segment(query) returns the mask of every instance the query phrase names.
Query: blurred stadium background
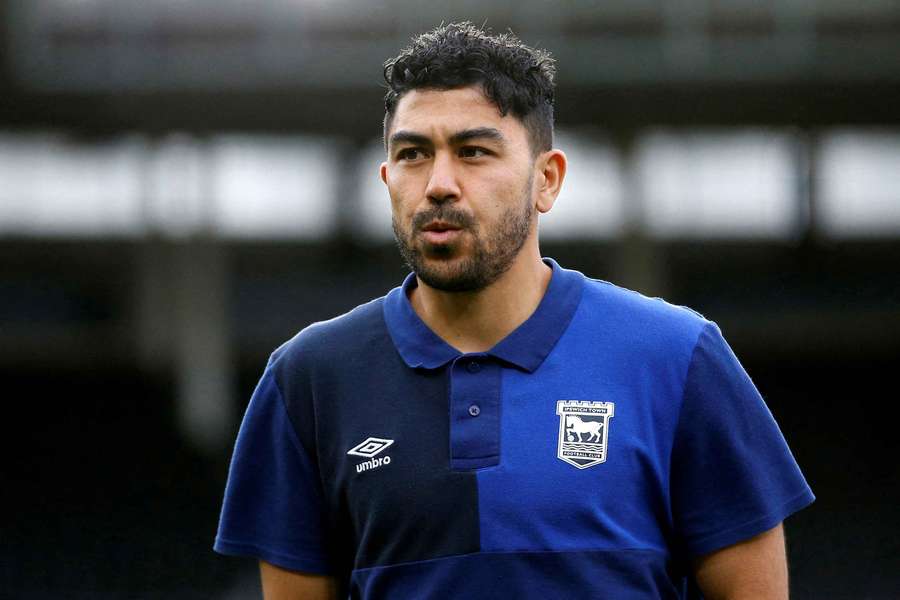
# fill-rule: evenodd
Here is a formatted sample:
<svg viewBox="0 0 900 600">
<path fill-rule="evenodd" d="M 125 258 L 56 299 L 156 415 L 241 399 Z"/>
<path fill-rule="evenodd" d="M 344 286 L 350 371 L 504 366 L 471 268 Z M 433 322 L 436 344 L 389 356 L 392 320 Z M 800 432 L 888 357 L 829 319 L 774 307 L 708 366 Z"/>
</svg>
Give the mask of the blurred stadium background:
<svg viewBox="0 0 900 600">
<path fill-rule="evenodd" d="M 558 143 L 571 157 L 570 175 L 557 207 L 542 223 L 543 253 L 585 273 L 692 307 L 719 323 L 769 403 L 819 499 L 787 523 L 794 597 L 802 599 L 883 599 L 900 597 L 897 437 L 891 422 L 900 353 L 900 3 L 896 0 L 611 0 L 602 2 L 346 0 L 0 0 L 0 362 L 3 458 L 0 485 L 0 598 L 243 598 L 256 592 L 255 564 L 210 552 L 230 449 L 243 408 L 271 350 L 308 323 L 335 315 L 394 286 L 406 272 L 390 240 L 388 199 L 377 175 L 382 108 L 381 65 L 415 34 L 444 21 L 466 19 L 516 33 L 559 58 Z"/>
</svg>

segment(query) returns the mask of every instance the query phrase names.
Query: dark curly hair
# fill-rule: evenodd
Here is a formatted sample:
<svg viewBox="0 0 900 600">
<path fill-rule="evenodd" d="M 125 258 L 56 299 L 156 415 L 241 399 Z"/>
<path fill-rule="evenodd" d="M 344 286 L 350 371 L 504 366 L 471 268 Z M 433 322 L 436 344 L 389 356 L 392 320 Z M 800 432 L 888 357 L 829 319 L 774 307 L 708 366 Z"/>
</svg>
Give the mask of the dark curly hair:
<svg viewBox="0 0 900 600">
<path fill-rule="evenodd" d="M 467 22 L 446 24 L 414 38 L 411 45 L 384 63 L 384 75 L 388 88 L 385 98 L 384 136 L 386 145 L 388 131 L 399 100 L 406 92 L 416 89 L 449 89 L 481 84 L 483 92 L 498 108 L 502 116 L 511 113 L 521 121 L 528 132 L 531 149 L 534 154 L 551 149 L 553 141 L 555 61 L 547 51 L 527 47 L 512 33 L 493 35 Z"/>
</svg>

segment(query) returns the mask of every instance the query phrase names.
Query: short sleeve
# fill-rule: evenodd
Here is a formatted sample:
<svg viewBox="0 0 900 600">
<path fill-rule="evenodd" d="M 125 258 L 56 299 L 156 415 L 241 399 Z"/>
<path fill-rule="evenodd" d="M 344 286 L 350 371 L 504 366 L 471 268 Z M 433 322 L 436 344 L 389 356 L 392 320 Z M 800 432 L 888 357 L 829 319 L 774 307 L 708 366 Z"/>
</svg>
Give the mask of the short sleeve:
<svg viewBox="0 0 900 600">
<path fill-rule="evenodd" d="M 697 556 L 737 543 L 774 527 L 792 513 L 811 503 L 814 497 L 771 413 L 752 382 L 714 324 L 708 323 L 701 333 L 693 353 L 685 384 L 683 402 L 673 447 L 671 481 L 671 502 L 676 533 L 689 555 Z"/>
<path fill-rule="evenodd" d="M 324 540 L 323 509 L 321 486 L 314 463 L 300 444 L 271 369 L 267 369 L 253 394 L 239 432 L 232 457 L 214 549 L 223 554 L 255 557 L 291 570 L 318 573 L 330 572 Z"/>
</svg>

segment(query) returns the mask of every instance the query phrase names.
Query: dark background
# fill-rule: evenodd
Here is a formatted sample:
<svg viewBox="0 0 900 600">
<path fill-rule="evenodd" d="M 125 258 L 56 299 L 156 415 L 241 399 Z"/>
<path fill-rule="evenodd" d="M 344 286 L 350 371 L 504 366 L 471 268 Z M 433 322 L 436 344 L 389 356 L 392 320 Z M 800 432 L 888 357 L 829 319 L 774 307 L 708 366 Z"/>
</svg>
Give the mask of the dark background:
<svg viewBox="0 0 900 600">
<path fill-rule="evenodd" d="M 798 204 L 810 219 L 788 236 L 658 236 L 631 225 L 613 235 L 544 242 L 542 252 L 571 268 L 692 307 L 719 323 L 775 415 L 819 500 L 787 522 L 793 598 L 883 600 L 900 597 L 897 443 L 894 414 L 900 353 L 900 227 L 862 235 L 834 236 L 816 226 L 815 158 L 819 139 L 835 129 L 897 133 L 900 126 L 900 4 L 876 1 L 856 10 L 842 2 L 706 2 L 573 3 L 564 9 L 536 2 L 420 6 L 400 0 L 373 2 L 361 20 L 350 3 L 296 3 L 292 20 L 209 2 L 144 4 L 147 20 L 125 18 L 135 4 L 0 1 L 0 135 L 51 132 L 87 149 L 126 134 L 143 136 L 151 145 L 178 131 L 201 140 L 221 132 L 339 136 L 349 171 L 381 129 L 380 63 L 415 33 L 444 20 L 466 17 L 501 31 L 512 26 L 526 42 L 548 47 L 559 58 L 558 127 L 571 132 L 601 129 L 607 141 L 625 156 L 650 126 L 681 132 L 773 128 L 790 133 L 811 160 L 800 172 Z M 45 234 L 0 223 L 0 378 L 2 385 L 2 478 L 0 482 L 0 598 L 241 598 L 256 593 L 255 564 L 211 553 L 230 449 L 240 415 L 271 350 L 310 322 L 334 316 L 397 285 L 406 271 L 389 240 L 362 238 L 353 225 L 354 187 L 329 200 L 342 206 L 338 224 L 322 237 L 233 238 L 202 228 L 176 235 L 161 227 L 123 235 Z M 200 397 L 199 414 L 184 415 Z M 212 346 L 207 362 L 196 356 Z"/>
</svg>

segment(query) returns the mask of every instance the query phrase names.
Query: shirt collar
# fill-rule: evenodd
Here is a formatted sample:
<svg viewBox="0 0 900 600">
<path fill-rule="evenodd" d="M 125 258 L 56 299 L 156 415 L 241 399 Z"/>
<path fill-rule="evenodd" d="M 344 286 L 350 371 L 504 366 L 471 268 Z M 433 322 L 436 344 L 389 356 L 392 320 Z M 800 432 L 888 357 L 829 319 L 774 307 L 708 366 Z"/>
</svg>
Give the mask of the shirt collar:
<svg viewBox="0 0 900 600">
<path fill-rule="evenodd" d="M 552 269 L 551 281 L 537 309 L 527 320 L 493 347 L 486 354 L 517 366 L 529 372 L 536 370 L 551 351 L 568 326 L 581 299 L 584 277 L 581 273 L 561 268 L 553 259 L 545 258 L 544 262 Z M 429 329 L 414 311 L 409 301 L 408 292 L 418 284 L 414 273 L 410 273 L 401 286 L 392 290 L 384 300 L 384 316 L 389 332 L 398 351 L 405 363 L 412 368 L 434 369 L 440 367 L 462 354 Z"/>
</svg>

